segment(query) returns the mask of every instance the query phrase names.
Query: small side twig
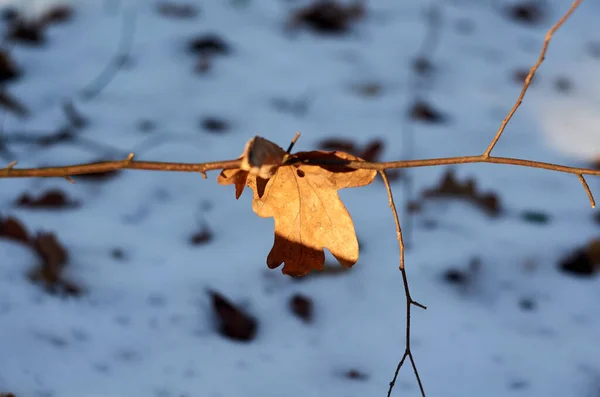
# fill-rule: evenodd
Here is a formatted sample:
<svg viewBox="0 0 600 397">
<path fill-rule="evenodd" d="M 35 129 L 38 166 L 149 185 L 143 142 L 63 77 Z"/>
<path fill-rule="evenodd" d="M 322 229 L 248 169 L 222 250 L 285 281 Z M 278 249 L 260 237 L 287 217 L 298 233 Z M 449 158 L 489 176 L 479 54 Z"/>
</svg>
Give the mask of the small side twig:
<svg viewBox="0 0 600 397">
<path fill-rule="evenodd" d="M 579 181 L 580 181 L 587 195 L 590 202 L 591 207 L 595 209 L 595 201 L 588 184 L 587 183 L 583 175 L 582 174 L 578 174 Z"/>
<path fill-rule="evenodd" d="M 405 248 L 402 235 L 402 231 L 396 207 L 393 199 L 393 195 L 391 189 L 385 170 L 379 171 L 386 188 L 388 196 L 389 205 L 392 211 L 395 223 L 400 255 L 400 264 L 399 268 L 402 275 L 406 301 L 406 317 L 405 340 L 405 351 L 397 366 L 392 380 L 389 385 L 388 393 L 388 397 L 390 397 L 396 382 L 398 374 L 406 359 L 408 357 L 410 361 L 421 392 L 422 396 L 425 397 L 424 388 L 417 369 L 411 349 L 411 312 L 412 304 L 426 310 L 425 306 L 413 300 L 411 296 L 404 262 L 405 256 L 404 254 Z"/>
<path fill-rule="evenodd" d="M 545 59 L 546 52 L 550 42 L 554 34 L 567 20 L 581 3 L 583 0 L 575 0 L 566 13 L 562 16 L 558 22 L 553 25 L 545 35 L 544 42 L 537 61 L 531 68 L 526 78 L 518 99 L 502 122 L 501 125 L 492 141 L 484 153 L 483 156 L 487 158 L 497 143 L 500 137 L 504 131 L 509 121 L 510 121 L 521 104 L 525 95 L 538 68 Z"/>
</svg>

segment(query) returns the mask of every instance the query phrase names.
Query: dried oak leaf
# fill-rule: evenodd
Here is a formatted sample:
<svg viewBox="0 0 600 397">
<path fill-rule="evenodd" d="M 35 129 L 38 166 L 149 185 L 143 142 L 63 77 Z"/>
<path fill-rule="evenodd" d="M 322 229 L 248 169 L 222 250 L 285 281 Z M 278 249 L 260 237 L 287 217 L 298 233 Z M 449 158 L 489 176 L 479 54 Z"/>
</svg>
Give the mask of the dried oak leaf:
<svg viewBox="0 0 600 397">
<path fill-rule="evenodd" d="M 254 191 L 253 208 L 254 212 L 264 218 L 273 217 L 275 224 L 275 241 L 267 259 L 267 266 L 272 269 L 284 264 L 282 272 L 291 276 L 304 276 L 312 270 L 323 270 L 325 259 L 323 248 L 327 248 L 342 266 L 349 268 L 355 264 L 359 255 L 359 247 L 352 220 L 337 191 L 343 188 L 364 186 L 373 182 L 377 171 L 371 170 L 351 169 L 342 164 L 348 161 L 361 161 L 361 159 L 343 152 L 331 152 L 313 151 L 293 154 L 295 164 L 278 166 L 270 179 L 262 178 L 254 173 L 239 169 L 225 170 L 219 175 L 218 182 L 225 185 L 236 184 L 236 197 L 240 196 L 244 183 Z M 311 161 L 328 162 L 332 165 L 323 166 L 306 164 Z"/>
</svg>

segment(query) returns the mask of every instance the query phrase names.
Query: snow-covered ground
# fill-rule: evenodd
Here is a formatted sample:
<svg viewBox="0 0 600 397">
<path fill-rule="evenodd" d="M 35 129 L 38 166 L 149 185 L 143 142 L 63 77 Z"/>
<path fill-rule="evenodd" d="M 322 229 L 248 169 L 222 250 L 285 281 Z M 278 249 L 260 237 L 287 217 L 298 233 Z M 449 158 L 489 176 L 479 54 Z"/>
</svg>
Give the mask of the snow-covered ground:
<svg viewBox="0 0 600 397">
<path fill-rule="evenodd" d="M 196 174 L 126 171 L 106 181 L 79 180 L 73 185 L 61 179 L 0 179 L 2 214 L 20 219 L 30 233 L 52 231 L 70 253 L 65 275 L 86 290 L 81 296 L 65 298 L 49 294 L 26 277 L 39 260 L 25 245 L 0 239 L 0 390 L 21 397 L 65 397 L 186 396 L 229 397 L 384 396 L 397 362 L 404 350 L 404 298 L 393 222 L 382 182 L 340 192 L 353 218 L 361 246 L 360 260 L 349 272 L 294 280 L 266 267 L 265 260 L 272 243 L 272 221 L 254 215 L 248 191 L 236 202 L 232 186 L 218 186 L 214 171 L 206 181 Z M 286 147 L 297 130 L 303 133 L 295 149 L 312 151 L 323 138 L 348 138 L 362 145 L 376 137 L 386 141 L 382 160 L 396 160 L 403 154 L 403 117 L 412 100 L 408 95 L 412 63 L 426 33 L 425 2 L 367 1 L 367 13 L 346 35 L 326 36 L 303 29 L 289 33 L 285 28 L 291 11 L 305 1 L 196 1 L 197 17 L 179 20 L 159 14 L 155 1 L 72 1 L 75 13 L 70 21 L 48 27 L 45 46 L 9 45 L 11 56 L 24 73 L 5 87 L 29 109 L 30 117 L 3 116 L 4 137 L 50 134 L 65 123 L 63 101 L 70 100 L 89 123 L 78 133 L 96 145 L 64 143 L 53 145 L 7 144 L 21 167 L 66 164 L 124 157 L 132 150 L 139 160 L 196 162 L 237 158 L 247 140 L 257 133 Z M 494 219 L 464 201 L 429 201 L 415 218 L 406 260 L 413 298 L 429 307 L 413 311 L 413 350 L 428 396 L 600 396 L 600 278 L 574 277 L 558 270 L 561 259 L 599 233 L 584 192 L 575 176 L 510 166 L 479 164 L 454 167 L 461 180 L 472 176 L 483 191 L 497 192 L 505 212 Z M 500 12 L 506 1 L 441 0 L 441 40 L 431 57 L 435 69 L 421 95 L 448 118 L 440 124 L 413 123 L 413 159 L 476 154 L 484 150 L 521 89 L 514 76 L 516 70 L 527 70 L 536 59 L 546 31 L 568 7 L 567 2 L 554 0 L 540 24 L 518 23 Z M 600 151 L 600 60 L 598 56 L 600 3 L 587 0 L 558 33 L 523 104 L 494 151 L 498 155 L 583 166 Z M 258 320 L 257 338 L 247 343 L 228 340 L 218 333 L 208 290 L 217 291 Z M 98 96 L 85 100 L 80 94 L 102 71 L 119 47 L 124 14 L 136 28 L 127 64 Z M 215 56 L 208 72 L 195 73 L 197 58 L 186 49 L 190 39 L 205 33 L 217 34 L 231 47 L 228 54 Z M 19 209 L 13 202 L 25 192 L 36 195 L 57 187 L 82 205 L 72 210 Z M 314 320 L 307 325 L 290 312 L 289 300 L 296 292 L 311 298 L 314 305 Z M 443 167 L 412 169 L 417 193 L 436 184 L 445 171 Z M 419 391 L 409 366 L 402 369 L 395 396 L 419 396 Z M 200 125 L 206 116 L 227 120 L 231 129 L 220 133 L 208 132 Z M 471 278 L 460 286 L 443 280 L 448 269 L 463 269 Z M 526 222 L 519 214 L 525 210 L 543 212 L 551 220 L 545 223 Z M 202 245 L 190 245 L 190 237 L 206 226 L 213 238 Z M 380 84 L 377 96 L 358 95 L 356 85 Z M 392 184 L 398 205 L 406 204 L 401 182 Z M 571 90 L 556 89 L 556 79 L 568 78 Z M 287 102 L 305 104 L 305 112 L 290 111 Z M 50 2 L 10 1 L 26 8 Z M 366 375 L 358 380 L 345 376 L 351 369 Z M 472 258 L 482 261 L 477 271 L 468 272 Z M 600 194 L 599 180 L 588 178 L 592 190 Z"/>
</svg>

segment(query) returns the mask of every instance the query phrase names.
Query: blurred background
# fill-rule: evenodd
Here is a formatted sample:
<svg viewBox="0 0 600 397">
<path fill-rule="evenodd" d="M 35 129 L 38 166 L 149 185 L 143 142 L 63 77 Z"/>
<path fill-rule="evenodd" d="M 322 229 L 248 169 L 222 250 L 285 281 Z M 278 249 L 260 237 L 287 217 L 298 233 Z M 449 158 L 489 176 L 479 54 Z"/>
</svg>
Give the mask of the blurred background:
<svg viewBox="0 0 600 397">
<path fill-rule="evenodd" d="M 571 3 L 557 0 L 441 0 L 432 2 L 268 0 L 81 0 L 77 1 L 1 0 L 0 101 L 0 162 L 25 168 L 124 159 L 132 151 L 138 160 L 197 162 L 237 159 L 248 139 L 258 134 L 286 148 L 297 131 L 303 133 L 294 150 L 343 150 L 375 162 L 482 154 L 517 97 L 530 67 L 536 62 L 546 31 L 566 12 Z M 348 271 L 328 255 L 325 271 L 294 279 L 267 267 L 265 261 L 273 242 L 273 221 L 253 214 L 249 190 L 236 202 L 233 187 L 217 185 L 215 171 L 207 175 L 127 170 L 63 179 L 2 179 L 0 185 L 0 393 L 22 397 L 140 396 L 175 397 L 384 396 L 404 348 L 405 304 L 394 225 L 383 182 L 339 192 L 353 219 L 361 249 L 359 262 Z M 414 308 L 412 317 L 413 353 L 428 396 L 600 396 L 600 279 L 600 220 L 575 175 L 503 165 L 476 164 L 392 171 L 390 176 L 407 243 L 406 264 L 413 298 L 428 307 L 426 311 Z M 586 0 L 555 37 L 523 103 L 494 150 L 495 155 L 585 167 L 600 167 L 600 2 Z M 392 396 L 421 395 L 410 366 L 405 366 Z M 600 193 L 599 180 L 589 177 L 591 192 Z"/>
</svg>

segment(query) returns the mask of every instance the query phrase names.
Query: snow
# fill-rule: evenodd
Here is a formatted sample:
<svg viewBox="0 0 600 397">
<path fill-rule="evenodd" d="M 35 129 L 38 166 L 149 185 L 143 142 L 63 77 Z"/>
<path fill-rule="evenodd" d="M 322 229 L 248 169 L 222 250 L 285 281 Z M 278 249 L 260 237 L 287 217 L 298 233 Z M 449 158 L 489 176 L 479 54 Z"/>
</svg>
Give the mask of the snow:
<svg viewBox="0 0 600 397">
<path fill-rule="evenodd" d="M 295 281 L 264 264 L 272 243 L 272 221 L 255 216 L 248 191 L 236 202 L 232 187 L 217 185 L 214 171 L 206 181 L 196 174 L 129 171 L 105 182 L 78 181 L 74 186 L 61 179 L 5 179 L 0 190 L 1 213 L 21 219 L 29 231 L 53 231 L 70 253 L 67 276 L 86 288 L 84 296 L 65 298 L 50 295 L 27 279 L 27 273 L 36 263 L 36 256 L 21 244 L 0 240 L 0 390 L 23 396 L 57 397 L 186 396 L 383 396 L 404 348 L 404 294 L 398 266 L 398 245 L 383 183 L 340 192 L 353 218 L 362 249 L 359 262 L 347 273 Z M 13 46 L 11 54 L 24 73 L 22 78 L 9 84 L 7 90 L 31 110 L 31 118 L 4 115 L 4 135 L 50 133 L 65 122 L 61 104 L 68 98 L 89 122 L 82 136 L 115 149 L 107 153 L 122 159 L 132 150 L 140 160 L 194 162 L 235 159 L 255 133 L 286 147 L 297 130 L 303 133 L 295 149 L 312 151 L 324 137 L 344 137 L 362 144 L 377 136 L 385 140 L 384 160 L 399 160 L 411 64 L 425 33 L 424 4 L 386 0 L 367 2 L 368 14 L 345 35 L 327 38 L 304 29 L 286 34 L 284 28 L 290 11 L 308 2 L 261 1 L 235 2 L 197 2 L 199 17 L 188 20 L 169 19 L 157 13 L 155 1 L 72 1 L 75 13 L 71 22 L 50 26 L 45 47 Z M 413 352 L 428 396 L 590 396 L 598 394 L 600 355 L 598 350 L 600 285 L 599 277 L 577 278 L 558 271 L 559 260 L 599 234 L 584 191 L 575 176 L 503 165 L 474 164 L 454 167 L 460 179 L 473 176 L 482 190 L 497 192 L 507 213 L 493 220 L 470 204 L 457 201 L 429 201 L 415 218 L 406 260 L 412 295 L 429 310 L 412 309 Z M 437 70 L 422 95 L 451 119 L 443 124 L 414 123 L 414 159 L 482 153 L 521 89 L 511 75 L 516 68 L 528 68 L 536 61 L 546 29 L 566 11 L 567 3 L 555 0 L 549 17 L 536 27 L 515 23 L 485 1 L 443 1 L 442 37 L 432 59 Z M 599 63 L 586 49 L 597 37 L 598 2 L 586 1 L 558 33 L 529 93 L 494 150 L 494 154 L 584 167 L 600 150 L 598 137 Z M 258 337 L 249 343 L 233 342 L 217 334 L 207 289 L 216 290 L 258 319 Z M 96 160 L 108 154 L 69 144 L 41 147 L 13 144 L 21 167 L 69 164 Z M 81 92 L 103 69 L 118 49 L 123 13 L 134 11 L 136 29 L 129 62 L 95 99 L 81 100 Z M 194 72 L 195 58 L 185 50 L 189 40 L 200 33 L 216 33 L 231 45 L 231 54 L 215 57 L 212 69 L 203 76 Z M 24 192 L 39 193 L 55 186 L 84 204 L 78 209 L 55 211 L 16 208 L 12 202 Z M 306 325 L 288 311 L 288 300 L 297 291 L 314 299 L 315 322 Z M 473 257 L 481 258 L 481 268 L 465 289 L 442 281 L 447 268 L 466 268 Z M 433 186 L 445 171 L 443 167 L 411 169 L 417 191 Z M 203 132 L 198 125 L 204 116 L 216 116 L 231 122 L 231 130 L 220 135 Z M 415 396 L 420 394 L 410 367 L 403 368 L 394 395 Z M 306 102 L 306 115 L 275 110 L 273 98 Z M 351 87 L 367 81 L 382 84 L 382 93 L 372 99 L 355 94 Z M 518 215 L 523 210 L 541 211 L 552 217 L 548 224 L 525 223 Z M 205 245 L 191 246 L 188 239 L 205 224 L 215 237 Z M 557 92 L 552 81 L 566 75 L 574 85 L 570 93 Z M 36 15 L 48 1 L 14 2 Z M 465 35 L 456 28 L 460 20 L 473 21 L 474 33 Z M 399 208 L 406 202 L 400 181 L 392 185 Z M 157 124 L 154 132 L 142 133 L 137 126 L 145 119 Z M 369 376 L 364 380 L 347 379 L 343 375 L 353 368 Z M 533 311 L 518 307 L 522 298 L 536 302 Z M 116 261 L 109 253 L 121 247 L 125 258 Z M 596 179 L 589 177 L 591 191 L 599 191 Z"/>
</svg>

